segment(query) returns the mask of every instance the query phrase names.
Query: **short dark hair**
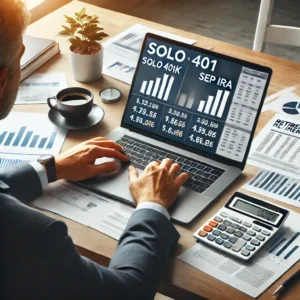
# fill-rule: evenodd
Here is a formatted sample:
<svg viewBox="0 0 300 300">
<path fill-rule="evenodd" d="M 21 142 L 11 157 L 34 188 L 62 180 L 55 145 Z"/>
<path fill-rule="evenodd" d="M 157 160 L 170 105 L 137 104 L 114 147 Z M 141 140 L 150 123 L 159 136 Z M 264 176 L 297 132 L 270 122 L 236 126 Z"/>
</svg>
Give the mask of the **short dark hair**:
<svg viewBox="0 0 300 300">
<path fill-rule="evenodd" d="M 22 0 L 0 0 L 0 68 L 4 67 L 8 67 L 13 61 L 16 57 L 18 48 L 18 43 L 15 42 L 19 38 L 26 28 L 29 20 L 29 15 L 26 6 Z"/>
</svg>

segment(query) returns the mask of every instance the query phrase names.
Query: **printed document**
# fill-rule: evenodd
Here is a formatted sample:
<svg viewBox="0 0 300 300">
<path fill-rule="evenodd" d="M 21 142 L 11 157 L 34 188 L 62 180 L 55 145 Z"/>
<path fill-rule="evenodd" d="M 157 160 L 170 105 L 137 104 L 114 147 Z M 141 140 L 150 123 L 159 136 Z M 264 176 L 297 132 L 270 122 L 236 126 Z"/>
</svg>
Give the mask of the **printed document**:
<svg viewBox="0 0 300 300">
<path fill-rule="evenodd" d="M 284 175 L 300 179 L 300 123 L 291 118 L 283 117 L 277 113 L 261 131 L 253 141 L 247 163 L 248 164 L 274 172 L 278 172 Z"/>
<path fill-rule="evenodd" d="M 0 130 L 0 169 L 4 169 L 11 166 L 24 162 L 28 162 L 36 160 L 39 156 L 47 154 L 57 155 L 60 151 L 65 139 L 67 132 L 67 130 L 56 127 L 50 122 L 45 114 L 11 112 L 7 118 L 1 121 Z"/>
<path fill-rule="evenodd" d="M 24 81 L 20 83 L 19 89 L 15 104 L 38 104 L 47 103 L 47 98 L 53 97 L 61 90 L 67 87 L 67 82 L 66 77 L 64 73 L 48 73 L 46 74 L 34 74 Z"/>
<path fill-rule="evenodd" d="M 146 33 L 151 33 L 166 37 L 175 40 L 188 44 L 194 44 L 196 40 L 186 38 L 173 34 L 154 29 L 144 26 L 140 24 L 136 24 L 128 29 L 107 41 L 103 43 L 104 50 L 103 73 L 105 75 L 107 75 L 127 83 L 131 84 L 138 60 L 143 41 Z"/>
<path fill-rule="evenodd" d="M 300 207 L 300 180 L 293 177 L 287 176 L 282 174 L 278 172 L 274 172 L 263 169 L 258 172 L 258 173 L 255 177 L 243 186 L 242 188 L 248 191 L 256 193 L 270 198 L 290 204 L 295 206 Z"/>
<path fill-rule="evenodd" d="M 47 210 L 55 213 L 97 230 L 117 240 L 118 240 L 126 227 L 128 221 L 135 209 L 135 208 L 129 206 L 95 193 L 66 181 L 59 181 L 51 184 L 44 192 L 45 193 L 33 202 L 33 206 L 38 208 Z"/>
<path fill-rule="evenodd" d="M 220 251 L 199 242 L 178 257 L 179 259 L 231 286 L 255 298 L 265 291 L 268 287 L 293 266 L 300 258 L 300 234 L 299 223 L 300 215 L 296 213 L 291 212 L 283 227 L 274 238 L 270 240 L 260 252 L 256 254 L 250 262 L 243 262 L 242 260 L 236 259 Z"/>
</svg>

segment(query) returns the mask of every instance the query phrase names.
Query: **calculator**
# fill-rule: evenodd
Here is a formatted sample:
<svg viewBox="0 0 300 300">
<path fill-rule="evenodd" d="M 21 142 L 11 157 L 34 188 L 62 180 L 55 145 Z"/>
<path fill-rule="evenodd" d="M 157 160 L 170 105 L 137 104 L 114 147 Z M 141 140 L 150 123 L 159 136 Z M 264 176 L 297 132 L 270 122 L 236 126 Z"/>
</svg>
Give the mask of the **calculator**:
<svg viewBox="0 0 300 300">
<path fill-rule="evenodd" d="M 194 233 L 194 237 L 200 241 L 232 255 L 243 260 L 250 260 L 279 230 L 289 214 L 289 211 L 265 201 L 237 192 L 236 192 L 221 210 L 210 219 Z"/>
</svg>

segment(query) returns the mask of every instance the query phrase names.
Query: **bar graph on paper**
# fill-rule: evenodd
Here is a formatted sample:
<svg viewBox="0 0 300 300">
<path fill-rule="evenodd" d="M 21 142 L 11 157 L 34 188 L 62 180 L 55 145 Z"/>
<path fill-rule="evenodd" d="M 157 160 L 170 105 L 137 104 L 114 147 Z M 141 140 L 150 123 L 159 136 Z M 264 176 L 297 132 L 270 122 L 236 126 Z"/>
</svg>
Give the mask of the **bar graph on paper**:
<svg viewBox="0 0 300 300">
<path fill-rule="evenodd" d="M 0 169 L 4 169 L 18 164 L 23 162 L 27 162 L 35 160 L 38 157 L 45 154 L 51 154 L 55 155 L 59 153 L 66 136 L 67 130 L 59 129 L 48 121 L 47 116 L 43 114 L 23 113 L 11 113 L 5 120 L 1 121 L 0 138 Z"/>
<path fill-rule="evenodd" d="M 143 81 L 140 89 L 140 93 L 153 97 L 166 101 L 168 101 L 169 97 L 174 81 L 174 76 L 169 76 L 171 75 L 164 74 L 162 78 L 161 77 L 157 77 L 156 79 L 145 81 Z"/>
<path fill-rule="evenodd" d="M 180 106 L 190 109 L 196 105 L 197 105 L 197 111 L 205 114 L 220 118 L 222 118 L 230 93 L 229 91 L 218 90 L 216 95 L 214 96 L 210 95 L 209 94 L 208 99 L 202 100 L 196 99 L 195 93 L 196 92 L 192 91 L 188 93 L 181 93 L 179 96 L 177 104 Z"/>
</svg>

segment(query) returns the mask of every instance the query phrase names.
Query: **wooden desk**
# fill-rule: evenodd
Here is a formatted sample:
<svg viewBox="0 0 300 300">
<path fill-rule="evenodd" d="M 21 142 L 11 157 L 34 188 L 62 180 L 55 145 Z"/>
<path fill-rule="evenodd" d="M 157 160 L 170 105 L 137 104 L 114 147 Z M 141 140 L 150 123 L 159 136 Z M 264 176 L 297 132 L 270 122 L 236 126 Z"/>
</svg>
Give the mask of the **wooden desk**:
<svg viewBox="0 0 300 300">
<path fill-rule="evenodd" d="M 213 51 L 229 55 L 271 67 L 274 72 L 268 94 L 276 92 L 282 89 L 300 83 L 300 65 L 283 59 L 241 48 L 208 38 L 129 16 L 103 9 L 76 1 L 68 4 L 28 27 L 27 34 L 48 38 L 54 38 L 59 42 L 61 49 L 61 54 L 51 60 L 38 71 L 41 72 L 65 72 L 69 86 L 82 86 L 91 89 L 96 97 L 96 102 L 103 107 L 106 113 L 103 122 L 93 128 L 79 132 L 69 132 L 68 136 L 63 148 L 64 150 L 84 140 L 97 136 L 104 136 L 111 130 L 119 125 L 129 90 L 129 85 L 105 76 L 100 81 L 90 84 L 80 84 L 73 79 L 69 59 L 69 46 L 66 39 L 57 35 L 64 20 L 63 14 L 72 14 L 85 6 L 88 13 L 94 13 L 100 16 L 101 23 L 110 37 L 137 23 L 138 23 L 198 40 L 196 45 L 201 47 L 213 47 Z M 253 167 L 247 166 L 242 176 L 205 211 L 187 226 L 175 225 L 182 236 L 167 270 L 159 291 L 169 296 L 178 299 L 194 299 L 193 294 L 207 298 L 212 299 L 252 299 L 252 298 L 204 273 L 180 261 L 175 257 L 196 243 L 192 234 L 207 218 L 215 213 L 227 200 L 231 194 L 247 181 L 254 176 L 257 169 Z M 64 220 L 68 224 L 70 234 L 81 253 L 102 264 L 107 265 L 115 250 L 117 242 L 101 233 L 59 216 L 47 213 L 55 218 Z M 122 90 L 123 96 L 121 101 L 112 105 L 101 104 L 98 93 L 102 88 L 114 86 Z M 23 106 L 19 105 L 14 107 L 14 111 L 35 112 L 48 113 L 48 105 L 41 105 Z M 258 299 L 272 299 L 271 294 L 281 281 L 289 277 L 296 269 L 300 267 L 299 263 L 274 284 Z M 283 298 L 292 300 L 299 299 L 300 286 L 294 286 Z M 273 113 L 263 113 L 260 118 L 258 132 L 271 117 Z M 281 204 L 299 213 L 300 209 L 287 205 Z"/>
</svg>

